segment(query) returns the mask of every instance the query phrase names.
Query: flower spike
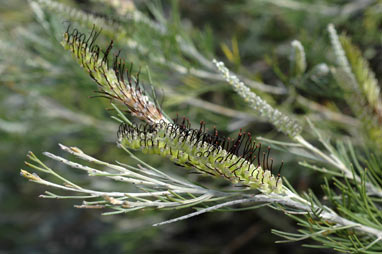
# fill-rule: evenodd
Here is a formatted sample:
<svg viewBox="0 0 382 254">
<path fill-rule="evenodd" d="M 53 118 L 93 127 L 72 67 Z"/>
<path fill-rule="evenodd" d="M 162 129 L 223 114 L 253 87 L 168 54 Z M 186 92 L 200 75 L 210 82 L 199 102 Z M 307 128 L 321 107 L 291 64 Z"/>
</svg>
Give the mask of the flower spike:
<svg viewBox="0 0 382 254">
<path fill-rule="evenodd" d="M 260 156 L 261 145 L 257 145 L 253 142 L 250 134 L 240 131 L 237 138 L 231 141 L 227 137 L 217 136 L 217 130 L 212 134 L 205 132 L 205 122 L 202 121 L 199 129 L 195 129 L 189 128 L 189 124 L 185 119 L 182 123 L 167 123 L 163 121 L 152 125 L 133 125 L 121 124 L 118 134 L 119 144 L 125 147 L 141 151 L 148 154 L 156 154 L 168 158 L 176 164 L 180 166 L 193 168 L 202 173 L 214 176 L 222 176 L 230 181 L 234 183 L 240 183 L 253 189 L 257 189 L 264 193 L 283 193 L 284 189 L 280 177 L 272 174 L 273 158 L 269 164 L 270 148 Z M 257 158 L 257 166 L 253 163 Z M 257 149 L 257 155 L 254 154 Z"/>
<path fill-rule="evenodd" d="M 126 106 L 132 115 L 150 124 L 158 123 L 159 121 L 170 122 L 162 112 L 157 102 L 151 99 L 142 88 L 139 82 L 139 72 L 134 79 L 131 75 L 131 70 L 126 69 L 126 64 L 124 60 L 120 58 L 120 51 L 114 55 L 112 62 L 110 56 L 113 46 L 112 40 L 104 52 L 95 42 L 101 31 L 97 32 L 94 26 L 89 36 L 80 32 L 76 29 L 71 29 L 70 24 L 64 35 L 64 40 L 62 44 L 65 48 L 71 51 L 73 56 L 82 67 L 88 72 L 90 76 L 98 85 L 100 89 L 101 96 L 118 101 Z"/>
</svg>

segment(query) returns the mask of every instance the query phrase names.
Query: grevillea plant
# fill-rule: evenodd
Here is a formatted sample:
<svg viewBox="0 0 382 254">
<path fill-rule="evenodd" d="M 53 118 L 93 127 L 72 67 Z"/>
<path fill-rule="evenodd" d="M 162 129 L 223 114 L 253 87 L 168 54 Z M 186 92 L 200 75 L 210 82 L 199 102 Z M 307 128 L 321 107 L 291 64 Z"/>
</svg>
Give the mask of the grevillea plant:
<svg viewBox="0 0 382 254">
<path fill-rule="evenodd" d="M 255 207 L 238 207 L 246 209 L 269 206 L 298 221 L 300 228 L 299 233 L 273 232 L 289 241 L 298 241 L 310 238 L 342 252 L 377 253 L 382 252 L 382 215 L 380 207 L 382 195 L 381 160 L 380 153 L 375 149 L 376 155 L 355 146 L 366 141 L 376 147 L 381 145 L 380 125 L 382 100 L 378 83 L 366 61 L 346 37 L 339 38 L 332 24 L 328 29 L 336 64 L 326 63 L 311 67 L 302 42 L 295 40 L 291 43 L 290 74 L 288 78 L 279 73 L 283 82 L 291 82 L 290 87 L 272 86 L 245 77 L 246 72 L 239 69 L 240 75 L 230 71 L 222 61 L 209 59 L 201 53 L 186 34 L 181 32 L 179 23 L 173 24 L 155 10 L 156 21 L 133 8 L 129 14 L 112 23 L 95 16 L 67 8 L 50 0 L 30 0 L 38 15 L 44 6 L 83 25 L 84 30 L 92 30 L 87 34 L 69 26 L 63 36 L 62 45 L 97 84 L 99 95 L 121 105 L 112 105 L 117 113 L 114 117 L 120 124 L 119 130 L 115 127 L 117 145 L 129 155 L 128 164 L 124 162 L 105 162 L 94 157 L 77 147 L 70 147 L 60 144 L 60 149 L 75 158 L 71 160 L 47 151 L 44 155 L 69 167 L 84 171 L 90 176 L 95 176 L 114 181 L 111 189 L 88 188 L 66 178 L 30 152 L 25 165 L 51 178 L 22 169 L 20 174 L 33 182 L 75 194 L 65 195 L 47 191 L 40 197 L 61 199 L 68 198 L 83 200 L 78 208 L 103 208 L 105 216 L 149 209 L 166 210 L 192 207 L 195 211 L 179 217 L 154 224 L 156 226 L 177 222 L 201 214 L 228 208 L 233 211 L 239 206 L 256 203 Z M 199 128 L 192 128 L 187 118 L 171 120 L 155 99 L 155 95 L 149 96 L 142 85 L 138 75 L 134 76 L 126 61 L 120 57 L 121 51 L 113 51 L 113 40 L 105 49 L 97 45 L 96 38 L 102 36 L 101 27 L 108 29 L 108 36 L 112 35 L 113 26 L 119 34 L 128 24 L 137 29 L 137 34 L 120 33 L 118 37 L 127 48 L 139 51 L 140 56 L 145 55 L 149 61 L 166 66 L 166 75 L 168 79 L 187 74 L 205 80 L 209 84 L 213 82 L 228 84 L 241 100 L 247 103 L 252 112 L 241 112 L 195 98 L 184 99 L 185 103 L 195 106 L 201 106 L 210 111 L 234 118 L 240 116 L 239 124 L 247 124 L 250 118 L 270 123 L 291 142 L 255 137 L 236 126 L 225 130 L 241 129 L 235 138 L 225 137 L 214 128 L 208 132 L 205 122 L 201 122 Z M 279 147 L 294 163 L 285 163 L 289 170 L 298 170 L 302 167 L 312 169 L 331 178 L 323 180 L 322 189 L 326 196 L 318 197 L 311 191 L 299 194 L 280 174 L 283 162 L 277 165 L 270 156 L 270 147 L 262 151 L 259 141 Z M 299 86 L 307 80 L 329 79 L 348 93 L 340 103 L 347 103 L 355 116 L 346 114 L 315 102 L 297 93 Z M 202 175 L 228 180 L 228 184 L 221 187 L 213 187 L 191 182 L 200 179 L 188 177 L 186 170 L 182 171 L 184 177 L 174 177 L 168 172 L 178 172 L 169 167 L 168 171 L 151 165 L 151 156 L 139 158 L 140 153 L 162 157 L 185 169 L 193 169 Z M 292 113 L 297 107 L 292 108 L 275 106 L 282 99 L 263 96 L 264 91 L 269 95 L 286 96 L 289 103 L 296 102 L 307 107 L 307 111 L 319 113 L 320 117 L 313 122 Z M 329 130 L 315 127 L 322 121 L 330 121 L 340 125 L 345 131 L 336 134 L 343 138 L 343 132 L 350 133 L 349 142 L 338 141 L 335 147 L 324 134 Z M 183 96 L 165 84 L 167 98 L 175 99 Z M 169 57 L 162 49 L 164 44 L 169 53 L 178 55 Z M 235 54 L 226 47 L 224 52 L 234 58 Z M 150 40 L 139 38 L 151 34 Z M 200 121 L 194 115 L 190 121 Z M 132 121 L 127 113 L 136 118 Z M 328 78 L 331 73 L 336 79 Z"/>
</svg>

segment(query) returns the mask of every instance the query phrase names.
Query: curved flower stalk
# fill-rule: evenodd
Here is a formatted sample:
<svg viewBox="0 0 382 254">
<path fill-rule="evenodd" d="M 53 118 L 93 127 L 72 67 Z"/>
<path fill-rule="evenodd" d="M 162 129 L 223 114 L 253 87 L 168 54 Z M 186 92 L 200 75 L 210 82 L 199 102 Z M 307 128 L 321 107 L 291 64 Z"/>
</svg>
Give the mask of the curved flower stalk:
<svg viewBox="0 0 382 254">
<path fill-rule="evenodd" d="M 225 66 L 223 62 L 219 62 L 214 59 L 213 62 L 229 84 L 233 87 L 236 92 L 244 99 L 257 114 L 271 123 L 280 131 L 292 137 L 294 137 L 301 133 L 302 128 L 297 122 L 281 112 L 279 110 L 275 109 L 262 99 L 250 90 L 244 83 L 240 81 L 238 77 L 230 72 Z"/>
<path fill-rule="evenodd" d="M 122 124 L 119 131 L 119 144 L 126 147 L 144 152 L 148 154 L 157 154 L 168 158 L 172 161 L 181 166 L 194 168 L 202 173 L 217 176 L 221 176 L 234 183 L 241 183 L 253 189 L 257 189 L 264 193 L 276 193 L 281 194 L 285 192 L 279 172 L 277 176 L 272 173 L 273 164 L 273 159 L 269 158 L 270 152 L 269 146 L 267 153 L 261 153 L 261 144 L 257 145 L 253 142 L 250 133 L 239 133 L 237 138 L 233 140 L 219 136 L 217 130 L 214 131 L 214 135 L 209 134 L 204 131 L 204 122 L 201 123 L 200 129 L 191 129 L 186 123 L 178 124 L 174 124 L 162 122 L 154 125 L 134 126 Z M 279 170 L 280 173 L 282 163 Z"/>
<path fill-rule="evenodd" d="M 76 29 L 71 30 L 69 25 L 64 35 L 64 40 L 62 44 L 64 48 L 70 50 L 73 56 L 78 62 L 89 74 L 92 79 L 97 83 L 101 90 L 101 96 L 112 99 L 124 104 L 128 109 L 132 115 L 144 121 L 152 124 L 161 121 L 170 122 L 161 110 L 157 102 L 152 100 L 145 92 L 139 82 L 139 73 L 134 79 L 127 69 L 124 60 L 119 57 L 119 53 L 114 56 L 112 65 L 110 62 L 109 56 L 113 46 L 113 40 L 104 52 L 100 48 L 95 42 L 100 33 L 93 29 L 88 37 Z"/>
</svg>

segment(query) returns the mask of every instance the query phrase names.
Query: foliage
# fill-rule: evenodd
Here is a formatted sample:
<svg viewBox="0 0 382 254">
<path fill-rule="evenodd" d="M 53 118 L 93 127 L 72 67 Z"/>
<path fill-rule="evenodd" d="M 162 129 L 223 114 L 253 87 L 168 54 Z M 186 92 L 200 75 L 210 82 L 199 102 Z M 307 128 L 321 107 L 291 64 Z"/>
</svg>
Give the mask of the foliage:
<svg viewBox="0 0 382 254">
<path fill-rule="evenodd" d="M 222 3 L 215 1 L 193 6 L 187 1 L 135 3 L 128 1 L 93 0 L 86 6 L 69 1 L 31 0 L 24 12 L 35 16 L 34 23 L 22 17 L 13 17 L 17 23 L 4 22 L 0 31 L 0 95 L 3 100 L 0 121 L 2 133 L 1 156 L 8 152 L 6 168 L 20 167 L 19 162 L 26 150 L 51 149 L 43 154 L 47 162 L 30 152 L 20 175 L 47 188 L 41 198 L 83 200 L 76 208 L 102 209 L 105 219 L 86 211 L 79 212 L 107 224 L 94 242 L 114 242 L 114 252 L 137 251 L 151 252 L 160 249 L 176 252 L 183 249 L 176 245 L 176 241 L 158 233 L 167 227 L 179 233 L 179 225 L 191 225 L 190 218 L 213 212 L 225 221 L 224 212 L 232 211 L 230 221 L 245 220 L 237 212 L 247 210 L 251 219 L 254 212 L 271 226 L 278 242 L 288 242 L 297 250 L 301 240 L 304 246 L 333 249 L 340 252 L 361 253 L 379 253 L 382 249 L 382 152 L 380 77 L 382 72 L 378 59 L 381 39 L 378 26 L 381 3 L 377 1 L 352 2 L 330 1 L 239 1 Z M 2 212 L 6 217 L 21 204 L 27 207 L 40 188 L 15 179 L 18 187 L 6 192 L 17 203 Z M 138 226 L 125 229 L 131 233 L 142 227 L 139 235 L 158 242 L 148 247 L 130 234 L 127 239 L 107 239 L 108 232 L 127 218 L 131 222 L 142 221 Z M 261 153 L 258 141 L 270 145 L 279 164 L 282 159 L 285 165 L 282 172 L 274 170 L 269 151 Z M 11 246 L 2 245 L 5 250 L 35 242 L 36 238 L 29 234 L 26 243 L 14 238 Z M 247 251 L 262 246 L 260 241 L 245 241 Z M 204 251 L 209 242 L 189 240 L 192 250 L 203 243 Z M 269 218 L 270 208 L 284 214 L 284 218 Z M 240 248 L 234 240 L 224 251 L 231 253 Z M 17 4 L 7 3 L 4 9 L 11 16 Z M 80 249 L 88 248 L 105 252 L 105 247 L 78 245 Z M 54 200 L 32 202 L 34 207 L 43 207 Z M 209 120 L 198 129 L 190 127 L 201 120 Z M 57 216 L 55 211 L 40 212 L 45 217 Z M 49 219 L 32 224 L 40 230 Z M 141 68 L 135 76 L 130 61 Z M 89 94 L 108 98 L 88 100 Z M 170 120 L 178 114 L 187 116 L 177 120 Z M 268 248 L 281 249 L 280 245 L 269 244 Z M 349 34 L 338 36 L 336 28 Z M 15 250 L 26 252 L 40 247 Z M 85 174 L 75 172 L 69 168 L 82 170 Z M 145 229 L 145 225 L 163 226 Z M 248 131 L 257 136 L 256 143 Z M 143 155 L 140 151 L 160 156 Z M 294 220 L 298 224 L 284 226 Z M 212 15 L 203 17 L 203 10 Z M 118 124 L 122 126 L 117 139 Z M 4 175 L 14 175 L 14 169 Z M 205 217 L 198 216 L 193 223 Z M 120 149 L 114 148 L 116 140 Z"/>
</svg>

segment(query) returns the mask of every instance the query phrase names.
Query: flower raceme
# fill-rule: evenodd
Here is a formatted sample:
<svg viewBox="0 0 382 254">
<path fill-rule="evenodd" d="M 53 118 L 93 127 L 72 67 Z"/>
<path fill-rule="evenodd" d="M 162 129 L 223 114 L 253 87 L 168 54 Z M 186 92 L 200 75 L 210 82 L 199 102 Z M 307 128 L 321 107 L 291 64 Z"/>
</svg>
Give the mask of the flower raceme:
<svg viewBox="0 0 382 254">
<path fill-rule="evenodd" d="M 278 174 L 274 175 L 272 171 L 273 163 L 273 159 L 269 158 L 270 152 L 270 148 L 265 152 L 261 153 L 261 144 L 252 141 L 251 134 L 240 131 L 236 139 L 232 139 L 220 136 L 215 128 L 214 133 L 210 134 L 205 131 L 205 125 L 202 121 L 199 129 L 192 129 L 187 121 L 183 120 L 183 123 L 169 123 L 162 121 L 153 125 L 135 125 L 121 124 L 118 134 L 118 141 L 120 145 L 128 148 L 142 151 L 143 153 L 160 155 L 168 158 L 178 165 L 190 168 L 194 168 L 200 172 L 215 176 L 221 176 L 227 179 L 233 183 L 240 183 L 250 187 L 252 189 L 257 189 L 264 193 L 273 193 L 282 194 L 284 190 L 280 176 L 281 165 Z"/>
<path fill-rule="evenodd" d="M 130 73 L 126 67 L 125 61 L 119 57 L 119 53 L 114 56 L 112 65 L 110 62 L 109 56 L 113 46 L 113 40 L 105 50 L 101 50 L 99 46 L 94 43 L 101 32 L 96 31 L 94 27 L 89 36 L 79 32 L 77 29 L 70 30 L 70 24 L 64 35 L 64 39 L 62 43 L 65 49 L 71 50 L 73 56 L 82 67 L 88 72 L 90 76 L 99 86 L 101 96 L 118 101 L 125 105 L 132 114 L 142 120 L 151 124 L 161 121 L 169 121 L 162 112 L 157 102 L 152 100 L 144 91 L 139 82 L 139 73 L 134 79 Z"/>
</svg>

